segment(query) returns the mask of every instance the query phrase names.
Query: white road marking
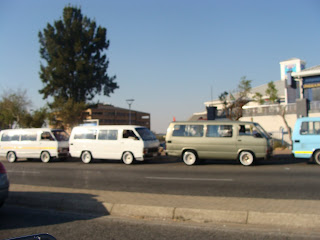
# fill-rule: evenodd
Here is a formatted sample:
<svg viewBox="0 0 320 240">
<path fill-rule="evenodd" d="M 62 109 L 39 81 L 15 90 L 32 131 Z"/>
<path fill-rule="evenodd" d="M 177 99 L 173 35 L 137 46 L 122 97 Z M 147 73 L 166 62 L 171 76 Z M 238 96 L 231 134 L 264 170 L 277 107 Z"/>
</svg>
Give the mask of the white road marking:
<svg viewBox="0 0 320 240">
<path fill-rule="evenodd" d="M 16 173 L 31 174 L 40 174 L 40 172 L 36 171 L 19 171 L 11 170 L 7 170 L 7 173 Z"/>
<path fill-rule="evenodd" d="M 169 177 L 144 177 L 148 179 L 163 180 L 171 180 L 188 181 L 218 181 L 231 182 L 234 180 L 232 179 L 222 179 L 206 178 L 185 178 Z"/>
</svg>

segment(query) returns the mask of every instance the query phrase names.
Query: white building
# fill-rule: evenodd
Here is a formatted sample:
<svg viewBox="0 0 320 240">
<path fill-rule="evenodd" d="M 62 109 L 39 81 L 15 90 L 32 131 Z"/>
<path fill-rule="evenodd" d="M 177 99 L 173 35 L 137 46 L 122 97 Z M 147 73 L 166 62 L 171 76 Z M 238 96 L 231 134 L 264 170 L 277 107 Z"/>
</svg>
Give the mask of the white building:
<svg viewBox="0 0 320 240">
<path fill-rule="evenodd" d="M 306 114 L 310 116 L 320 116 L 320 65 L 306 69 L 305 70 L 306 62 L 297 58 L 293 58 L 280 62 L 280 80 L 274 82 L 276 88 L 278 92 L 279 103 L 286 108 L 286 112 L 285 119 L 292 130 L 297 117 L 297 101 L 299 106 L 303 106 L 304 99 L 309 100 L 305 102 L 305 109 L 309 109 Z M 280 115 L 280 109 L 279 104 L 272 104 L 268 101 L 268 97 L 265 90 L 269 87 L 267 83 L 257 87 L 253 87 L 248 97 L 249 97 L 250 102 L 243 107 L 243 117 L 239 120 L 248 121 L 254 121 L 260 123 L 267 131 L 272 133 L 274 138 L 283 139 L 289 143 L 289 140 L 283 118 Z M 223 117 L 223 105 L 219 99 L 213 101 L 209 101 L 204 103 L 207 109 L 213 106 L 217 111 L 215 116 L 219 118 Z M 189 120 L 196 120 L 207 119 L 207 111 L 195 113 L 193 115 Z M 256 93 L 260 93 L 265 102 L 262 106 L 252 98 Z M 298 112 L 301 113 L 301 108 L 298 106 Z"/>
</svg>

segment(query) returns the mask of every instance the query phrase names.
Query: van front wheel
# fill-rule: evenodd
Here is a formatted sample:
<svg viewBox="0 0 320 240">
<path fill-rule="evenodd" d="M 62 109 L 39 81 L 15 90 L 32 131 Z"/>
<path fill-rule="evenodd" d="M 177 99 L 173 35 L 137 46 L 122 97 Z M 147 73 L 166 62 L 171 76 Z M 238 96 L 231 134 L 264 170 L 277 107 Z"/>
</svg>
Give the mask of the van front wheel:
<svg viewBox="0 0 320 240">
<path fill-rule="evenodd" d="M 44 151 L 44 152 L 41 153 L 40 158 L 42 162 L 47 163 L 50 161 L 51 157 L 49 153 L 49 152 Z"/>
<path fill-rule="evenodd" d="M 185 164 L 189 166 L 193 165 L 197 162 L 198 158 L 195 152 L 193 151 L 188 150 L 184 152 L 182 158 Z"/>
<path fill-rule="evenodd" d="M 254 160 L 254 156 L 251 152 L 247 151 L 242 151 L 239 155 L 239 160 L 241 164 L 245 166 L 249 166 L 253 164 Z"/>
<path fill-rule="evenodd" d="M 320 150 L 317 150 L 314 154 L 313 158 L 316 163 L 320 165 Z"/>
<path fill-rule="evenodd" d="M 87 164 L 91 162 L 92 160 L 92 156 L 90 152 L 89 151 L 85 151 L 81 154 L 81 158 L 82 162 Z"/>
<path fill-rule="evenodd" d="M 126 163 L 124 164 L 129 165 L 133 163 L 134 161 L 134 157 L 132 153 L 130 152 L 124 152 L 122 158 L 123 163 Z"/>
</svg>

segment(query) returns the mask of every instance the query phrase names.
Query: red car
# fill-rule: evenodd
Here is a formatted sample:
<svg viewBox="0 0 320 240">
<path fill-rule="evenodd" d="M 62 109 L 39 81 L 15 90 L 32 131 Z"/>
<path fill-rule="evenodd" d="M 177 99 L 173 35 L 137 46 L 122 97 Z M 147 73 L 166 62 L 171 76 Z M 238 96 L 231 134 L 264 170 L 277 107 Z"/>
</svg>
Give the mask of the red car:
<svg viewBox="0 0 320 240">
<path fill-rule="evenodd" d="M 0 208 L 3 205 L 8 196 L 9 188 L 9 181 L 8 179 L 6 170 L 3 164 L 3 163 L 0 162 Z"/>
</svg>

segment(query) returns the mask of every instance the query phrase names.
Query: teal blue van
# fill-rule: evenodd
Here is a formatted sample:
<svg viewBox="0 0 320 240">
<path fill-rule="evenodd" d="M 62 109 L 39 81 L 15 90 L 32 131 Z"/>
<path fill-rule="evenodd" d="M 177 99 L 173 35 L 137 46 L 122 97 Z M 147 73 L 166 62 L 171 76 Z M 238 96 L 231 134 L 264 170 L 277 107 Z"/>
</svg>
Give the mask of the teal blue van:
<svg viewBox="0 0 320 240">
<path fill-rule="evenodd" d="M 297 119 L 292 136 L 292 152 L 295 158 L 306 158 L 314 160 L 318 164 L 320 165 L 320 117 L 306 117 Z"/>
</svg>

